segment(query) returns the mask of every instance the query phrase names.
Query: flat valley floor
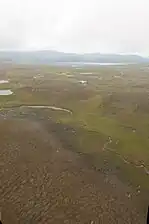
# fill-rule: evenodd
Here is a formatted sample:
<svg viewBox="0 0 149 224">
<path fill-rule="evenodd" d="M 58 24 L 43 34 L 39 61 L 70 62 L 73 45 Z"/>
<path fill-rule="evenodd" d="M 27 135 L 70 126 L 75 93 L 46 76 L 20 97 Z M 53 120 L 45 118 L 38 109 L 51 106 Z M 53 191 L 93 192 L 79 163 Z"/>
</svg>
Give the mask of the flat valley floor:
<svg viewBox="0 0 149 224">
<path fill-rule="evenodd" d="M 148 102 L 149 72 L 148 67 L 143 65 L 138 66 L 100 67 L 85 67 L 81 68 L 40 66 L 2 66 L 0 72 L 1 80 L 9 80 L 9 82 L 0 84 L 1 89 L 10 89 L 14 94 L 6 96 L 0 96 L 0 103 L 1 107 L 0 114 L 0 208 L 3 224 L 51 223 L 110 224 L 129 224 L 139 224 L 146 223 L 146 214 L 149 201 L 149 121 L 149 106 Z"/>
</svg>

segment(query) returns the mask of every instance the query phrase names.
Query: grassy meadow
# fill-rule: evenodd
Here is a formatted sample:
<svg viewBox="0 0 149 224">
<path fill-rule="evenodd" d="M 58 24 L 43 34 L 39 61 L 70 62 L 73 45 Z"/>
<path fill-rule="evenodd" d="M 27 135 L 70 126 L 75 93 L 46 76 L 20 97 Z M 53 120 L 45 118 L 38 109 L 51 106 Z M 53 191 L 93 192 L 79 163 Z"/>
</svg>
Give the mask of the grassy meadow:
<svg viewBox="0 0 149 224">
<path fill-rule="evenodd" d="M 9 118 L 9 116 L 20 117 L 24 116 L 37 119 L 51 119 L 56 126 L 56 134 L 62 142 L 68 149 L 73 150 L 85 157 L 90 165 L 95 169 L 104 173 L 116 175 L 120 179 L 136 188 L 141 189 L 141 193 L 149 192 L 149 67 L 145 65 L 97 66 L 73 67 L 39 66 L 12 65 L 14 66 L 3 66 L 0 71 L 1 80 L 9 80 L 10 83 L 0 84 L 0 89 L 9 89 L 13 91 L 13 94 L 9 96 L 0 96 L 0 103 L 1 115 Z M 28 105 L 33 106 L 43 105 L 48 106 L 53 106 L 70 110 L 71 113 L 56 110 L 48 109 L 27 108 Z M 81 84 L 81 80 L 88 81 Z"/>
</svg>

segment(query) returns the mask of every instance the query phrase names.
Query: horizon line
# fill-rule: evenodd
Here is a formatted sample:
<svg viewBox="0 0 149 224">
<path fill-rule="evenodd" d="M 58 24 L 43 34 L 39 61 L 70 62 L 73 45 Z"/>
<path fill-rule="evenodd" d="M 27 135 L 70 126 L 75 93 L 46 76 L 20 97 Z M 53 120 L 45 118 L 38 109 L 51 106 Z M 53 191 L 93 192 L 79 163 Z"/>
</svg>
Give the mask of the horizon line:
<svg viewBox="0 0 149 224">
<path fill-rule="evenodd" d="M 45 52 L 48 51 L 60 53 L 69 54 L 75 54 L 79 55 L 92 54 L 110 55 L 127 55 L 125 56 L 129 55 L 136 56 L 145 57 L 149 57 L 149 55 L 148 54 L 144 54 L 136 52 L 127 52 L 129 53 L 125 52 L 126 53 L 122 52 L 118 53 L 110 52 L 109 53 L 107 52 L 103 53 L 105 52 L 94 51 L 96 52 L 70 52 L 64 51 L 45 49 L 0 49 L 0 52 L 21 52 L 19 53 L 24 52 L 43 52 L 41 51 Z"/>
</svg>

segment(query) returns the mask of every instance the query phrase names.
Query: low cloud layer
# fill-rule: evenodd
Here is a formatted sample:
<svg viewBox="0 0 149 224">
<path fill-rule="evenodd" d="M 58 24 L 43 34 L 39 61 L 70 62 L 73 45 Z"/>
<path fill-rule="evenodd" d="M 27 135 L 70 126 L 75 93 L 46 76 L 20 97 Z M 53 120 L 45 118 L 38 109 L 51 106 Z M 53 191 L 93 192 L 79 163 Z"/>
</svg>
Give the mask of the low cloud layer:
<svg viewBox="0 0 149 224">
<path fill-rule="evenodd" d="M 132 53 L 149 54 L 149 1 L 147 0 L 65 0 L 31 0 L 33 1 L 27 0 L 2 0 L 0 3 L 0 13 L 1 17 L 0 22 L 0 50 L 30 50 L 49 49 L 70 52 L 91 52 L 114 53 Z"/>
</svg>

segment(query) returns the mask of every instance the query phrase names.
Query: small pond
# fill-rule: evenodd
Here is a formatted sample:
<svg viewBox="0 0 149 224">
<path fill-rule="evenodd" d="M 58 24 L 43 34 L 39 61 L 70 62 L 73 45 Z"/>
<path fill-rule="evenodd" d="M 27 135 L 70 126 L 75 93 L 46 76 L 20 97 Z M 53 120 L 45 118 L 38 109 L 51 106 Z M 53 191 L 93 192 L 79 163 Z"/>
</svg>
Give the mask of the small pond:
<svg viewBox="0 0 149 224">
<path fill-rule="evenodd" d="M 7 80 L 0 80 L 0 84 L 9 83 L 9 81 Z"/>
<path fill-rule="evenodd" d="M 10 90 L 0 90 L 0 95 L 10 95 L 14 93 Z"/>
</svg>

